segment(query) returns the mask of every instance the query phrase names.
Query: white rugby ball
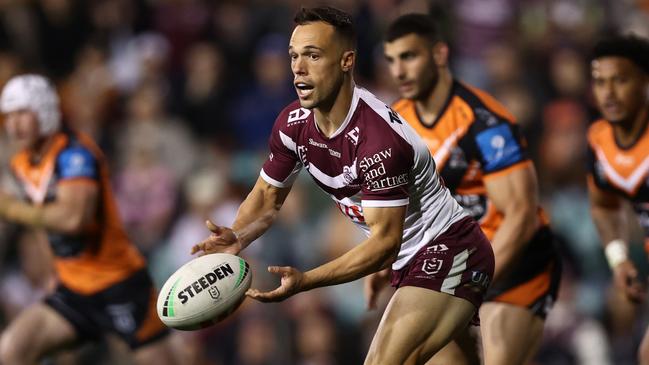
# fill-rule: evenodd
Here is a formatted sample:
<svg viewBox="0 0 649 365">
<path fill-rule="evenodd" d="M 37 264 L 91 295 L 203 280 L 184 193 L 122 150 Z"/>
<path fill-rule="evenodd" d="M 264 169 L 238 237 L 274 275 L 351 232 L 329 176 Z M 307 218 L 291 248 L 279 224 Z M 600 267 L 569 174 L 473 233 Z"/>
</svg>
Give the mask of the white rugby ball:
<svg viewBox="0 0 649 365">
<path fill-rule="evenodd" d="M 207 327 L 223 319 L 235 310 L 245 298 L 245 293 L 251 284 L 251 274 L 249 264 L 243 259 L 235 255 L 220 253 L 216 253 L 195 258 L 184 265 L 171 275 L 160 291 L 157 302 L 157 312 L 163 323 L 169 327 L 182 330 L 194 330 Z"/>
</svg>

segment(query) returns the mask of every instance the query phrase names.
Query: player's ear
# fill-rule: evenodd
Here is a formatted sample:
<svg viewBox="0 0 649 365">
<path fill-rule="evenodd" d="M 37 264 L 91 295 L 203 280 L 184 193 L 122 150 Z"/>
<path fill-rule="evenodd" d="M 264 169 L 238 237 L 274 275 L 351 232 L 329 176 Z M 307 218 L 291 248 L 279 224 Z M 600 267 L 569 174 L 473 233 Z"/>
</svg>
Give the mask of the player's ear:
<svg viewBox="0 0 649 365">
<path fill-rule="evenodd" d="M 447 67 L 448 65 L 449 49 L 448 45 L 444 42 L 438 42 L 433 45 L 433 56 L 435 63 L 437 67 Z"/>
<path fill-rule="evenodd" d="M 344 51 L 342 55 L 341 62 L 341 67 L 344 72 L 348 72 L 352 70 L 355 62 L 355 58 L 356 52 L 352 50 L 348 50 L 350 51 Z"/>
</svg>

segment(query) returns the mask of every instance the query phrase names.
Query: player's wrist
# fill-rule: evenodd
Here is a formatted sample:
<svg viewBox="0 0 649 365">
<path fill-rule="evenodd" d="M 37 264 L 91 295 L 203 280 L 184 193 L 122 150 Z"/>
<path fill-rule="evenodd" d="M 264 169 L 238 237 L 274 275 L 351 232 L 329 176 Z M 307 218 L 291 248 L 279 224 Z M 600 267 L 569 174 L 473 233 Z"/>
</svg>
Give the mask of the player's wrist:
<svg viewBox="0 0 649 365">
<path fill-rule="evenodd" d="M 628 245 L 624 240 L 620 239 L 616 239 L 609 242 L 605 247 L 605 255 L 610 268 L 613 269 L 623 262 L 628 260 Z"/>
</svg>

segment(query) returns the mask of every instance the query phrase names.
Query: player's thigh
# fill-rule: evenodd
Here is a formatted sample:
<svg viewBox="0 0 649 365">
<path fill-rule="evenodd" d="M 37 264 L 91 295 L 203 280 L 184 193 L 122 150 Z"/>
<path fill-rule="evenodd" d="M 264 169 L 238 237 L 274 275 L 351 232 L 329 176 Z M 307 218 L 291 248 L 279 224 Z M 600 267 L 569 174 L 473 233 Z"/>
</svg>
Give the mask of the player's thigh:
<svg viewBox="0 0 649 365">
<path fill-rule="evenodd" d="M 404 286 L 397 290 L 390 301 L 371 344 L 365 365 L 374 364 L 388 365 L 392 364 L 423 363 L 453 338 L 456 334 L 467 326 L 475 312 L 475 307 L 469 301 L 432 290 L 411 286 Z"/>
<path fill-rule="evenodd" d="M 150 364 L 163 365 L 174 365 L 179 363 L 171 342 L 171 336 L 167 336 L 156 341 L 143 346 L 136 349 L 134 352 L 135 363 L 138 365 L 146 365 Z"/>
<path fill-rule="evenodd" d="M 482 341 L 485 365 L 510 364 L 524 364 L 536 351 L 542 336 L 544 321 L 540 316 L 534 314 L 532 310 L 527 308 L 505 303 L 493 302 L 484 302 L 480 310 Z"/>
<path fill-rule="evenodd" d="M 0 341 L 0 357 L 7 363 L 18 362 L 24 359 L 37 359 L 45 355 L 73 344 L 78 338 L 72 325 L 61 315 L 48 305 L 40 303 L 28 308 L 19 314 L 10 324 L 2 334 Z"/>
<path fill-rule="evenodd" d="M 426 362 L 426 365 L 445 365 L 449 364 L 458 365 L 480 365 L 480 349 L 478 336 L 480 336 L 479 327 L 467 326 L 450 342 L 434 355 L 431 359 Z"/>
</svg>

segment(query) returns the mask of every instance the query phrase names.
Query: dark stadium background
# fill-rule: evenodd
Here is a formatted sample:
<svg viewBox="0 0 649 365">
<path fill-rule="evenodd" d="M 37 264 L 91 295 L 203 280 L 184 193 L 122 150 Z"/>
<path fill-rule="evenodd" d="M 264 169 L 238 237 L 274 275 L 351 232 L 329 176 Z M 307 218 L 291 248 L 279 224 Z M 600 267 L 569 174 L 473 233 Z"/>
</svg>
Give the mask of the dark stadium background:
<svg viewBox="0 0 649 365">
<path fill-rule="evenodd" d="M 147 256 L 158 285 L 189 258 L 189 248 L 205 236 L 204 217 L 229 225 L 242 198 L 255 180 L 266 153 L 266 140 L 277 113 L 295 97 L 286 49 L 294 12 L 300 7 L 323 3 L 291 0 L 255 1 L 147 0 L 1 0 L 0 5 L 0 86 L 16 73 L 41 72 L 54 79 L 61 94 L 66 122 L 96 138 L 108 155 L 119 206 L 130 235 Z M 631 364 L 647 321 L 647 304 L 635 308 L 610 290 L 609 274 L 590 216 L 585 184 L 585 131 L 596 115 L 589 91 L 588 52 L 598 37 L 617 31 L 649 36 L 649 0 L 475 0 L 435 1 L 359 0 L 326 2 L 352 12 L 359 35 L 357 82 L 390 103 L 396 98 L 383 63 L 381 37 L 385 25 L 404 12 L 433 12 L 451 43 L 454 74 L 466 82 L 488 90 L 511 110 L 524 129 L 539 174 L 543 201 L 560 236 L 566 268 L 560 298 L 547 321 L 544 341 L 534 364 Z M 361 363 L 380 313 L 365 311 L 360 281 L 342 286 L 303 293 L 281 304 L 264 305 L 248 300 L 231 319 L 201 332 L 174 333 L 178 349 L 191 358 L 184 364 L 217 365 L 320 365 Z M 361 239 L 359 234 L 304 176 L 293 190 L 275 227 L 244 253 L 255 271 L 254 286 L 268 288 L 277 283 L 264 269 L 269 264 L 284 264 L 306 269 L 339 255 Z M 0 329 L 21 309 L 40 298 L 53 286 L 45 242 L 40 235 L 26 235 L 2 223 L 0 229 Z M 53 364 L 128 364 L 122 344 L 109 340 L 57 358 Z M 4 189 L 12 189 L 6 166 L 12 148 L 1 131 L 0 160 Z M 636 257 L 646 263 L 639 244 Z"/>
</svg>

